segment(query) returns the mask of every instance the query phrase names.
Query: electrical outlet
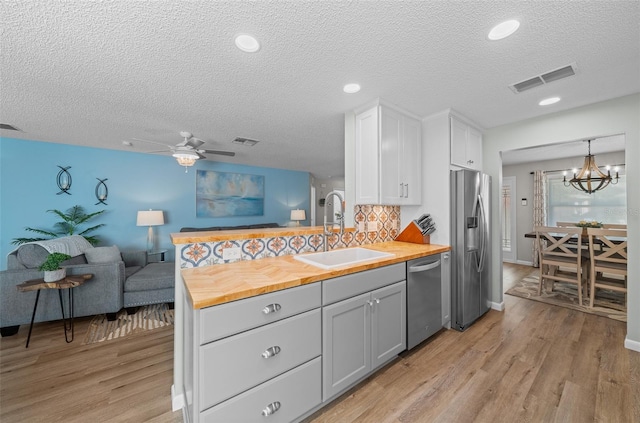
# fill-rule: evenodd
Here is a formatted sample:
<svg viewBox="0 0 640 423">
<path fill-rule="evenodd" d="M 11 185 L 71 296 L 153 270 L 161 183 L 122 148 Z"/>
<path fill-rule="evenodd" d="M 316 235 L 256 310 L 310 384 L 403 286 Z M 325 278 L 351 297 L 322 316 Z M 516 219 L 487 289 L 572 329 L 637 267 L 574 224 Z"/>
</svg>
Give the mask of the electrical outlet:
<svg viewBox="0 0 640 423">
<path fill-rule="evenodd" d="M 376 221 L 369 221 L 367 224 L 367 232 L 374 232 L 378 230 L 378 222 Z"/>
<path fill-rule="evenodd" d="M 224 248 L 222 252 L 223 258 L 223 260 L 236 260 L 241 258 L 241 250 L 238 246 L 233 248 Z"/>
<path fill-rule="evenodd" d="M 358 223 L 358 231 L 361 232 L 365 232 L 365 222 L 363 221 L 359 222 Z"/>
</svg>

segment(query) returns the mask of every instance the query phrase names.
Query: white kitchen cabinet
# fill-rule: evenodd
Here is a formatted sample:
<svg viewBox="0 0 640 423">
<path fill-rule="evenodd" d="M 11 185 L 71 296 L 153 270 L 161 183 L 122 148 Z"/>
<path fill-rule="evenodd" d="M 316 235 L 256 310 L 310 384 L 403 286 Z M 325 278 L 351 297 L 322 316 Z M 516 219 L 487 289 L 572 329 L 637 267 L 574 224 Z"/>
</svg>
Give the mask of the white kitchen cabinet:
<svg viewBox="0 0 640 423">
<path fill-rule="evenodd" d="M 350 387 L 382 365 L 406 349 L 406 281 L 403 281 L 323 307 L 323 401 L 327 401 Z"/>
<path fill-rule="evenodd" d="M 356 112 L 355 167 L 355 188 L 356 204 L 418 205 L 421 201 L 422 182 L 421 161 L 421 124 L 418 118 L 394 106 L 384 104 L 379 100 L 362 110 Z"/>
<path fill-rule="evenodd" d="M 451 164 L 457 166 L 477 170 L 482 170 L 482 135 L 480 131 L 457 116 L 451 114 L 450 119 L 450 136 Z"/>
</svg>

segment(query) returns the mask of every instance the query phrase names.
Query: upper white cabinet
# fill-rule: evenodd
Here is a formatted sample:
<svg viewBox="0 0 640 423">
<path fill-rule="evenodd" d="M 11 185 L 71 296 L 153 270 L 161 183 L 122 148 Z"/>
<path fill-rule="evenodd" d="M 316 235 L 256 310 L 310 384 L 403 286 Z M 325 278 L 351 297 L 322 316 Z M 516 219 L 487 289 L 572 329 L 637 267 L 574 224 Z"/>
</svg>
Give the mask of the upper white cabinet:
<svg viewBox="0 0 640 423">
<path fill-rule="evenodd" d="M 356 204 L 419 205 L 421 201 L 421 123 L 418 118 L 396 107 L 382 103 L 378 100 L 369 107 L 356 112 L 355 151 L 355 186 Z"/>
<path fill-rule="evenodd" d="M 478 170 L 482 170 L 482 135 L 480 131 L 471 125 L 454 115 L 450 115 L 450 137 L 451 159 L 451 164 L 456 166 Z"/>
</svg>

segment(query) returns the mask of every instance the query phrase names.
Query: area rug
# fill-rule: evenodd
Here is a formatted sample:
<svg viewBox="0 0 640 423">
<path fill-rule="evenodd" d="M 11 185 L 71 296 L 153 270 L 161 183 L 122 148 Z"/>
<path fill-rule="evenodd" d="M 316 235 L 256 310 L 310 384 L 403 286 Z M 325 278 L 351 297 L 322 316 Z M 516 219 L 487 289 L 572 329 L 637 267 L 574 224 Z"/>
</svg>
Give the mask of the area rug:
<svg viewBox="0 0 640 423">
<path fill-rule="evenodd" d="M 152 330 L 168 326 L 174 324 L 174 310 L 169 308 L 167 304 L 155 304 L 137 308 L 139 310 L 134 314 L 128 315 L 124 309 L 120 311 L 114 321 L 108 321 L 105 314 L 95 316 L 92 320 L 83 342 L 84 345 L 132 336 Z"/>
<path fill-rule="evenodd" d="M 583 299 L 584 305 L 580 306 L 578 300 L 577 285 L 559 282 L 555 282 L 553 292 L 546 292 L 543 288 L 542 295 L 538 295 L 538 290 L 539 278 L 537 274 L 531 274 L 516 283 L 513 287 L 506 291 L 506 294 L 541 302 L 551 304 L 605 317 L 624 322 L 627 322 L 627 314 L 624 305 L 624 294 L 620 292 L 598 289 L 593 308 L 588 307 L 588 300 Z"/>
</svg>

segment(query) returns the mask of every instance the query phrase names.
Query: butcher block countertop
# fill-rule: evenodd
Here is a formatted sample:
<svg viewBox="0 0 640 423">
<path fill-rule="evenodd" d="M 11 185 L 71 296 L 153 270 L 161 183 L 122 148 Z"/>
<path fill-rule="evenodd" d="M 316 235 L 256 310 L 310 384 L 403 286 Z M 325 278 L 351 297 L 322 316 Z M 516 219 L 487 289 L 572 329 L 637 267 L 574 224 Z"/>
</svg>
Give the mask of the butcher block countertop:
<svg viewBox="0 0 640 423">
<path fill-rule="evenodd" d="M 173 244 L 185 244 L 205 242 L 212 242 L 241 239 L 265 238 L 265 237 L 305 235 L 323 234 L 323 227 L 319 226 L 307 227 L 305 226 L 295 227 L 264 228 L 258 229 L 241 229 L 214 231 L 184 232 L 172 233 L 171 237 Z M 355 228 L 345 228 L 344 232 L 355 232 Z M 332 230 L 337 233 L 339 229 L 333 228 Z"/>
<path fill-rule="evenodd" d="M 382 258 L 326 270 L 294 259 L 293 256 L 284 256 L 245 261 L 181 270 L 182 278 L 194 309 L 199 309 L 284 289 L 290 288 L 336 277 L 402 262 L 429 255 L 450 251 L 450 246 L 431 244 L 419 244 L 392 241 L 362 246 L 364 248 L 394 254 L 394 256 Z"/>
</svg>

